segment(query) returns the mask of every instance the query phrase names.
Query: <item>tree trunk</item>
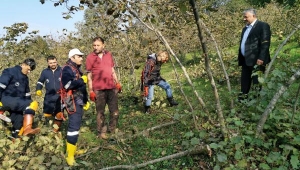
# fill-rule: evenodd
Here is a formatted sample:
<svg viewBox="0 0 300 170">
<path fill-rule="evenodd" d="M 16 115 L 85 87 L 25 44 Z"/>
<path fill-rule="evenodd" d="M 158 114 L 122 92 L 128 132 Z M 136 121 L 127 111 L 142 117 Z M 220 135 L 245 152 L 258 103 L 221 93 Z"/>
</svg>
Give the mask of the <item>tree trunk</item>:
<svg viewBox="0 0 300 170">
<path fill-rule="evenodd" d="M 280 97 L 288 88 L 300 75 L 300 70 L 298 70 L 290 79 L 286 84 L 287 85 L 282 85 L 274 96 L 262 115 L 260 120 L 257 126 L 256 136 L 257 134 L 257 136 L 261 135 L 263 127 L 268 117 L 268 116 L 273 109 L 277 101 Z"/>
<path fill-rule="evenodd" d="M 218 56 L 220 61 L 220 64 L 223 70 L 227 85 L 227 88 L 230 95 L 231 93 L 231 86 L 228 74 L 227 73 L 223 60 L 222 56 L 217 43 L 214 37 L 210 31 L 206 26 L 204 22 L 199 18 L 198 20 L 205 30 L 206 32 L 211 38 L 214 43 L 215 47 L 217 51 Z M 230 103 L 231 105 L 230 106 L 232 110 L 234 107 L 234 102 L 232 98 L 231 97 Z"/>
<path fill-rule="evenodd" d="M 203 51 L 203 54 L 205 58 L 205 65 L 206 71 L 208 74 L 209 80 L 210 78 L 211 85 L 213 89 L 215 97 L 216 107 L 218 115 L 220 126 L 221 124 L 221 130 L 224 138 L 228 138 L 228 131 L 225 124 L 225 120 L 223 114 L 220 102 L 220 100 L 217 88 L 216 87 L 213 75 L 211 70 L 210 63 L 207 50 L 206 44 L 203 35 L 202 37 L 202 32 L 200 24 L 198 12 L 196 9 L 195 2 L 194 0 L 191 0 L 189 1 L 194 13 L 196 23 L 198 31 L 198 34 Z"/>
</svg>

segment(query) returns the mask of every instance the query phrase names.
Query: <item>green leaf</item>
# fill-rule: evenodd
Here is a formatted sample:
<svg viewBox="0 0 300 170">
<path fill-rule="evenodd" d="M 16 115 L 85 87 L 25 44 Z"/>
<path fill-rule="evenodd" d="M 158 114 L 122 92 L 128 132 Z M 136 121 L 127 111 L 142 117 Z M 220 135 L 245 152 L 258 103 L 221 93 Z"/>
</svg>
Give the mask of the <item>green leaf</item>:
<svg viewBox="0 0 300 170">
<path fill-rule="evenodd" d="M 274 163 L 281 158 L 281 154 L 278 152 L 271 152 L 266 159 L 267 162 L 271 164 L 272 163 Z"/>
<path fill-rule="evenodd" d="M 234 121 L 235 125 L 240 126 L 242 126 L 244 122 L 242 121 L 235 121 L 235 123 Z"/>
<path fill-rule="evenodd" d="M 299 160 L 297 155 L 293 155 L 292 154 L 291 159 L 290 161 L 293 168 L 294 169 L 298 169 Z"/>
<path fill-rule="evenodd" d="M 217 158 L 219 162 L 223 162 L 227 161 L 227 155 L 223 153 L 219 153 L 221 154 L 217 154 Z"/>
<path fill-rule="evenodd" d="M 219 165 L 215 165 L 217 166 L 214 166 L 213 170 L 220 170 L 221 169 Z"/>
<path fill-rule="evenodd" d="M 62 17 L 67 20 L 73 17 L 70 16 L 72 15 L 65 15 L 67 16 Z"/>
<path fill-rule="evenodd" d="M 258 81 L 261 85 L 262 84 L 265 82 L 265 79 L 262 77 L 258 77 Z"/>
<path fill-rule="evenodd" d="M 194 137 L 194 138 L 191 139 L 191 145 L 197 145 L 201 142 L 200 141 L 199 139 Z"/>
<path fill-rule="evenodd" d="M 239 161 L 237 165 L 238 167 L 242 168 L 246 168 L 247 166 L 247 160 L 245 159 L 243 159 Z"/>
<path fill-rule="evenodd" d="M 195 134 L 191 131 L 184 134 L 186 135 L 183 136 L 188 137 L 193 137 L 194 135 Z"/>
<path fill-rule="evenodd" d="M 268 170 L 271 169 L 268 164 L 264 163 L 260 163 L 259 167 L 262 169 Z"/>
<path fill-rule="evenodd" d="M 180 120 L 180 115 L 177 113 L 174 114 L 174 119 L 176 120 Z"/>
<path fill-rule="evenodd" d="M 243 152 L 242 154 L 241 150 L 237 150 L 235 153 L 235 154 L 234 158 L 238 160 L 243 158 Z"/>
<path fill-rule="evenodd" d="M 186 5 L 187 4 L 181 3 L 180 2 L 179 7 L 180 11 L 183 13 L 185 13 L 188 9 Z"/>
<path fill-rule="evenodd" d="M 10 167 L 14 165 L 16 161 L 17 160 L 9 160 L 8 163 Z"/>
<path fill-rule="evenodd" d="M 220 146 L 219 145 L 215 143 L 211 143 L 209 146 L 211 147 L 209 148 L 216 149 Z"/>
<path fill-rule="evenodd" d="M 201 138 L 205 138 L 207 134 L 207 132 L 205 131 L 200 131 L 199 134 L 200 139 Z"/>
</svg>

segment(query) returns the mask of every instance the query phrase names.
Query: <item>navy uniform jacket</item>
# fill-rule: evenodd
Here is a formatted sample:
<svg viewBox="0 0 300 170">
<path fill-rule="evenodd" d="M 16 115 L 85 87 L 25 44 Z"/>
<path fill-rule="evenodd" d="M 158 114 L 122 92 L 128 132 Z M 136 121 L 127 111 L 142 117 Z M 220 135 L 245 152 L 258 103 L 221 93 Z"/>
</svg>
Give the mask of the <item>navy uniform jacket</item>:
<svg viewBox="0 0 300 170">
<path fill-rule="evenodd" d="M 144 86 L 153 85 L 154 85 L 158 84 L 161 80 L 166 81 L 161 77 L 160 73 L 161 67 L 161 63 L 156 61 L 156 54 L 152 54 L 147 57 L 147 62 L 144 69 L 143 70 L 143 80 Z"/>
<path fill-rule="evenodd" d="M 56 98 L 56 100 L 59 96 L 58 92 L 60 88 L 60 83 L 61 67 L 58 66 L 56 70 L 53 72 L 49 67 L 43 70 L 37 83 L 36 90 L 42 90 L 43 86 L 45 85 L 46 92 L 45 96 L 45 100 L 50 100 L 54 98 Z"/>
<path fill-rule="evenodd" d="M 10 109 L 15 110 L 19 109 L 23 110 L 26 105 L 31 102 L 31 97 L 29 85 L 29 81 L 27 75 L 24 74 L 20 71 L 22 70 L 21 66 L 17 65 L 17 66 L 10 68 L 4 69 L 0 78 L 0 99 L 4 106 L 10 107 Z M 18 102 L 20 101 L 21 103 Z M 21 107 L 22 104 L 22 109 Z"/>
<path fill-rule="evenodd" d="M 70 60 L 68 60 L 66 64 L 62 69 L 62 73 L 61 82 L 64 89 L 68 90 L 72 90 L 75 92 L 73 92 L 75 99 L 76 104 L 83 105 L 87 103 L 88 99 L 87 91 L 86 89 L 86 85 L 81 77 L 83 74 L 81 70 L 80 71 L 80 66 L 78 66 L 73 62 Z"/>
<path fill-rule="evenodd" d="M 44 113 L 53 114 L 57 113 L 61 111 L 60 97 L 58 92 L 60 88 L 60 81 L 61 71 L 61 67 L 58 66 L 56 70 L 53 72 L 49 67 L 43 70 L 37 83 L 36 87 L 36 91 L 38 90 L 42 90 L 45 84 L 46 94 L 45 92 L 43 111 Z"/>
</svg>

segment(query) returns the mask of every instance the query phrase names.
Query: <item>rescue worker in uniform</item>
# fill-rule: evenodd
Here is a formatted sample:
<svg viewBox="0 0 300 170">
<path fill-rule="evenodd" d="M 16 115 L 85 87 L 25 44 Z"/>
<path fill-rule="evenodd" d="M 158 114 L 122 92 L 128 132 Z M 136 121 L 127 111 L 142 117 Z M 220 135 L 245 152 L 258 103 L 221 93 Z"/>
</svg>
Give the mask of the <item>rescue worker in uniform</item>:
<svg viewBox="0 0 300 170">
<path fill-rule="evenodd" d="M 48 67 L 42 71 L 42 72 L 38 80 L 36 87 L 36 93 L 38 96 L 42 96 L 42 90 L 45 85 L 45 87 L 46 93 L 45 91 L 43 110 L 44 116 L 45 118 L 54 117 L 54 122 L 57 126 L 58 127 L 54 127 L 53 132 L 58 132 L 63 120 L 65 120 L 61 107 L 60 97 L 58 93 L 58 92 L 60 88 L 60 83 L 61 67 L 58 65 L 56 56 L 51 55 L 47 57 L 47 59 Z"/>
<path fill-rule="evenodd" d="M 72 103 L 64 103 L 66 111 L 68 112 L 68 126 L 67 135 L 66 139 L 67 139 L 66 149 L 67 155 L 66 160 L 68 165 L 71 166 L 75 163 L 74 155 L 76 151 L 76 144 L 79 136 L 79 132 L 81 124 L 83 114 L 83 110 L 87 110 L 89 107 L 88 97 L 86 87 L 87 80 L 87 76 L 83 75 L 82 71 L 80 69 L 83 59 L 84 54 L 77 49 L 70 50 L 68 55 L 69 59 L 66 64 L 62 69 L 61 76 L 61 88 L 67 92 L 72 92 L 73 100 L 70 101 Z M 72 106 L 69 108 L 69 104 Z M 73 112 L 70 111 L 73 110 Z M 66 99 L 61 99 L 64 100 Z"/>
<path fill-rule="evenodd" d="M 29 85 L 29 80 L 27 75 L 36 68 L 35 60 L 31 58 L 27 58 L 19 65 L 10 68 L 4 69 L 0 78 L 0 101 L 1 111 L 7 110 L 10 114 L 12 125 L 12 137 L 18 138 L 22 135 L 24 136 L 37 134 L 41 130 L 38 128 L 33 129 L 32 126 L 34 119 L 34 115 L 38 108 L 38 104 L 37 101 L 32 101 L 31 96 Z"/>
<path fill-rule="evenodd" d="M 156 54 L 154 53 L 150 55 L 148 55 L 146 64 L 142 72 L 142 77 L 141 79 L 143 87 L 142 87 L 144 98 L 145 96 L 145 106 L 144 104 L 145 109 L 144 113 L 151 113 L 150 108 L 152 100 L 154 96 L 154 85 L 156 85 L 160 87 L 166 91 L 167 100 L 169 101 L 171 107 L 174 106 L 178 105 L 178 104 L 173 98 L 171 87 L 169 83 L 164 79 L 162 78 L 160 73 L 161 67 L 162 64 L 167 62 L 169 58 L 169 55 L 167 51 L 162 51 Z"/>
</svg>

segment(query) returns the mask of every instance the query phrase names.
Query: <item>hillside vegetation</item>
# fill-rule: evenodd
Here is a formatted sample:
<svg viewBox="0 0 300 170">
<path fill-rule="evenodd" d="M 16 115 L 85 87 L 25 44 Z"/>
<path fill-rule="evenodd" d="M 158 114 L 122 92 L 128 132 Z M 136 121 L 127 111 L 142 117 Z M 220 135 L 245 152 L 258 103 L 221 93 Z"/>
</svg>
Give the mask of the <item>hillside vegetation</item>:
<svg viewBox="0 0 300 170">
<path fill-rule="evenodd" d="M 204 24 L 201 25 L 208 51 L 209 62 L 220 98 L 221 109 L 225 120 L 226 135 L 224 135 L 211 82 L 205 68 L 205 62 L 192 10 L 188 1 L 168 2 L 162 0 L 139 2 L 128 6 L 122 2 L 99 1 L 85 11 L 85 20 L 78 24 L 78 32 L 74 32 L 54 38 L 50 35 L 44 36 L 27 32 L 28 26 L 25 22 L 6 27 L 8 34 L 0 39 L 0 69 L 14 66 L 29 56 L 34 57 L 38 64 L 37 69 L 29 75 L 33 99 L 39 101 L 39 112 L 35 117 L 35 126 L 41 127 L 41 133 L 33 137 L 25 137 L 12 143 L 9 137 L 10 123 L 0 122 L 0 151 L 1 169 L 149 169 L 153 170 L 172 169 L 178 170 L 203 169 L 273 169 L 299 169 L 300 165 L 300 139 L 299 124 L 300 118 L 298 109 L 299 87 L 298 75 L 300 63 L 299 36 L 298 0 L 292 7 L 272 2 L 261 7 L 257 7 L 259 19 L 267 22 L 272 26 L 271 55 L 274 62 L 267 77 L 261 75 L 263 88 L 258 98 L 238 103 L 240 69 L 237 64 L 237 49 L 243 24 L 241 12 L 251 4 L 238 0 L 233 0 L 216 8 L 211 8 L 212 4 L 207 3 L 204 5 L 197 2 L 197 9 Z M 79 48 L 86 53 L 91 52 L 91 38 L 97 35 L 103 36 L 106 40 L 106 48 L 113 53 L 119 78 L 123 87 L 123 93 L 119 94 L 120 117 L 117 131 L 107 140 L 97 139 L 95 103 L 84 114 L 77 147 L 79 152 L 75 157 L 77 164 L 73 167 L 68 167 L 65 161 L 65 143 L 67 120 L 59 133 L 52 133 L 53 120 L 44 118 L 42 111 L 43 98 L 34 95 L 35 86 L 42 69 L 46 67 L 45 59 L 49 54 L 57 55 L 61 66 L 67 61 L 67 53 L 72 48 Z M 140 74 L 148 53 L 167 49 L 172 56 L 170 62 L 162 66 L 162 76 L 171 84 L 175 99 L 180 103 L 177 107 L 169 107 L 164 92 L 159 87 L 155 88 L 155 98 L 152 104 L 153 114 L 143 114 L 143 101 L 139 87 Z M 128 30 L 119 31 L 116 25 L 121 19 L 128 20 Z M 216 43 L 222 57 L 231 86 L 229 90 L 219 56 Z M 264 113 L 268 114 L 261 134 L 257 132 L 257 126 Z M 278 100 L 274 100 L 274 96 L 278 96 Z M 203 104 L 198 100 L 203 98 Z M 255 94 L 250 93 L 250 98 Z"/>
</svg>

